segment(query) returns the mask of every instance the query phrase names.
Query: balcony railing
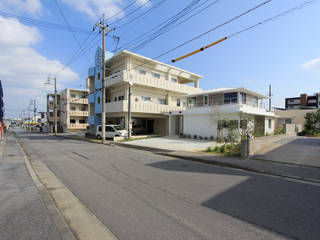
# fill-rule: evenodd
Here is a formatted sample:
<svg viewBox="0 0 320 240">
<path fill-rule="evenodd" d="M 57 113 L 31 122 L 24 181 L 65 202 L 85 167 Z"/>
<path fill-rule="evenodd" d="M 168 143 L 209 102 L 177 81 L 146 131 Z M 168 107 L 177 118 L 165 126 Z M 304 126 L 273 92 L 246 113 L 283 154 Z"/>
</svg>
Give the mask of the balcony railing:
<svg viewBox="0 0 320 240">
<path fill-rule="evenodd" d="M 70 111 L 69 114 L 71 116 L 89 116 L 89 112 L 87 111 Z"/>
<path fill-rule="evenodd" d="M 156 114 L 167 113 L 171 111 L 178 111 L 187 109 L 184 107 L 173 106 L 167 105 L 163 105 L 155 103 L 149 102 L 140 101 L 138 102 L 132 102 L 131 105 L 131 111 L 133 112 L 146 113 L 154 113 Z M 112 102 L 106 104 L 106 111 L 107 113 L 116 112 L 127 112 L 128 110 L 128 103 L 127 99 L 122 101 Z"/>
<path fill-rule="evenodd" d="M 197 101 L 188 104 L 188 108 L 206 106 L 225 105 L 232 104 L 247 105 L 252 107 L 261 108 L 265 109 L 265 103 L 262 102 L 258 103 L 257 101 L 248 99 L 240 101 L 239 100 L 238 98 L 223 98 L 221 99 L 209 99 L 207 104 L 205 104 L 205 102 L 201 100 L 202 101 Z"/>
<path fill-rule="evenodd" d="M 68 129 L 86 129 L 88 125 L 89 124 L 69 124 L 67 125 Z"/>
<path fill-rule="evenodd" d="M 86 98 L 70 98 L 70 103 L 83 104 L 88 104 L 88 99 Z"/>
<path fill-rule="evenodd" d="M 163 79 L 154 78 L 151 76 L 142 75 L 132 71 L 127 71 L 125 70 L 107 77 L 106 80 L 106 86 L 110 86 L 123 82 L 132 82 L 133 84 L 146 86 L 156 88 L 187 94 L 198 93 L 202 91 L 200 88 L 194 88 L 194 87 L 183 84 L 176 83 Z"/>
</svg>

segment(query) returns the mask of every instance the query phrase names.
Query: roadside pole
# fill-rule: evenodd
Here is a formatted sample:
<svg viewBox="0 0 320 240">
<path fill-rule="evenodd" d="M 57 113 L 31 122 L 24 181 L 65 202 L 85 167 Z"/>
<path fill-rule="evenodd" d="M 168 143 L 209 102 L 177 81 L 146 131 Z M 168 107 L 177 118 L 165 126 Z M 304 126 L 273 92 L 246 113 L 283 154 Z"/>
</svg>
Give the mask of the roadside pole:
<svg viewBox="0 0 320 240">
<path fill-rule="evenodd" d="M 131 82 L 129 82 L 128 95 L 128 127 L 127 125 L 128 131 L 128 139 L 132 138 L 131 137 L 131 101 L 132 89 L 133 83 Z"/>
<path fill-rule="evenodd" d="M 101 115 L 102 135 L 102 143 L 105 143 L 106 136 L 105 133 L 105 122 L 106 118 L 105 109 L 106 96 L 105 85 L 105 38 L 107 34 L 116 29 L 114 28 L 109 28 L 109 27 L 106 23 L 105 18 L 105 14 L 103 14 L 102 19 L 102 21 L 97 22 L 94 27 L 93 30 L 94 31 L 96 27 L 100 28 L 99 34 L 100 33 L 102 33 L 102 61 L 101 59 L 102 65 L 101 69 L 102 71 L 102 87 L 101 91 L 102 97 L 102 111 Z"/>
<path fill-rule="evenodd" d="M 57 135 L 57 94 L 56 81 L 56 77 L 52 78 L 53 77 L 48 76 L 47 81 L 45 84 L 52 85 L 54 85 L 54 134 Z M 52 82 L 53 80 L 53 84 Z"/>
</svg>

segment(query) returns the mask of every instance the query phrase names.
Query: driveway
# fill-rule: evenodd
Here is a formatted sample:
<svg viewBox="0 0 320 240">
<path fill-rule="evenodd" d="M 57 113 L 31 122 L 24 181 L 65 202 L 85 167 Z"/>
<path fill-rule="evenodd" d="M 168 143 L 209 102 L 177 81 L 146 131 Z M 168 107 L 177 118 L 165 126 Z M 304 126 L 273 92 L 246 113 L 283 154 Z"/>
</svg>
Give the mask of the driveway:
<svg viewBox="0 0 320 240">
<path fill-rule="evenodd" d="M 151 138 L 147 139 L 139 140 L 124 142 L 127 144 L 139 146 L 143 147 L 147 147 L 163 149 L 175 151 L 202 151 L 208 148 L 209 147 L 213 147 L 217 145 L 217 142 L 213 141 L 199 140 L 194 139 L 180 138 L 176 136 L 168 136 L 164 137 Z"/>
<path fill-rule="evenodd" d="M 320 167 L 320 138 L 304 137 L 291 137 L 293 138 L 283 139 L 278 141 L 274 144 L 278 146 L 270 151 L 266 151 L 266 149 L 263 149 L 256 153 L 256 155 L 252 158 L 264 160 L 269 160 L 287 163 L 291 163 L 305 165 Z"/>
</svg>

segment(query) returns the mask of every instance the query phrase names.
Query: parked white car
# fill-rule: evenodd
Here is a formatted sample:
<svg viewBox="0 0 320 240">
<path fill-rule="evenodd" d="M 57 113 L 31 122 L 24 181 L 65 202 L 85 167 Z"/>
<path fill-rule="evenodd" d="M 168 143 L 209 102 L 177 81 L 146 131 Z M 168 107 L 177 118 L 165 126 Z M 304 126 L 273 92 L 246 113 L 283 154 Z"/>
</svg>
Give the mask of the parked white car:
<svg viewBox="0 0 320 240">
<path fill-rule="evenodd" d="M 105 130 L 106 138 L 120 137 L 124 137 L 128 136 L 128 131 L 122 128 L 121 126 L 117 125 L 105 125 Z M 102 125 L 98 125 L 97 127 L 96 136 L 98 139 L 102 139 Z"/>
</svg>

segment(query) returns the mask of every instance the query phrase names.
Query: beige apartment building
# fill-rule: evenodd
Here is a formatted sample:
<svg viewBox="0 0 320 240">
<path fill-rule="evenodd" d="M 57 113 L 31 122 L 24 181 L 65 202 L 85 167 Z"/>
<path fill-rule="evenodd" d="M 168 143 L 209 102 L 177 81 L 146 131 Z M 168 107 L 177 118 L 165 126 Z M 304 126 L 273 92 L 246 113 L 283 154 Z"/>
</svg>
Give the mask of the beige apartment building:
<svg viewBox="0 0 320 240">
<path fill-rule="evenodd" d="M 57 106 L 58 124 L 58 132 L 73 132 L 86 130 L 88 125 L 89 108 L 88 99 L 88 90 L 83 90 L 66 88 L 57 95 L 58 107 Z M 50 102 L 51 97 L 47 97 L 48 101 L 47 105 L 49 112 L 48 118 L 48 122 L 52 127 L 49 129 L 53 129 L 54 123 L 53 104 L 54 94 L 50 94 L 48 95 L 53 96 Z"/>
<path fill-rule="evenodd" d="M 132 85 L 131 107 L 132 125 L 133 132 L 137 134 L 158 134 L 165 135 L 169 134 L 170 122 L 168 113 L 171 111 L 181 111 L 186 109 L 187 104 L 186 100 L 181 97 L 184 95 L 198 93 L 202 91 L 199 87 L 199 81 L 202 76 L 134 53 L 127 51 L 123 51 L 105 61 L 107 70 L 105 79 L 106 89 L 106 124 L 119 124 L 126 128 L 128 121 L 128 102 L 129 84 Z M 101 82 L 99 68 L 96 67 L 89 69 L 89 76 L 87 82 L 89 90 L 90 118 L 89 116 L 90 130 L 93 135 L 96 130 L 96 126 L 101 123 L 101 103 L 102 99 L 101 92 Z M 98 48 L 96 56 L 96 64 L 101 53 Z M 180 121 L 176 119 L 173 121 Z"/>
</svg>

